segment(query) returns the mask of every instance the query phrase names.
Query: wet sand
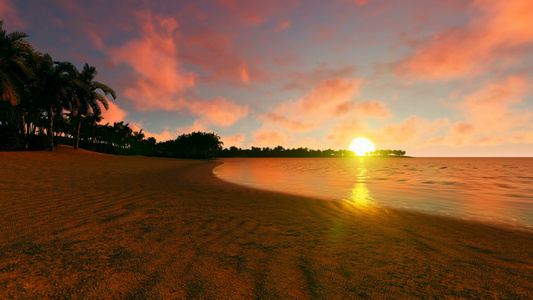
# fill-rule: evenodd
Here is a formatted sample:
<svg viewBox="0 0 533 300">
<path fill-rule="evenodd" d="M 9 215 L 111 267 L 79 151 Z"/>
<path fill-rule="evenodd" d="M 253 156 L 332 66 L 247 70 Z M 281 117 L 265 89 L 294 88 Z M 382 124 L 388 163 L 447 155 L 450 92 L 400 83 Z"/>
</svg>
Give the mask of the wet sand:
<svg viewBox="0 0 533 300">
<path fill-rule="evenodd" d="M 287 298 L 309 299 L 358 298 L 396 299 L 411 298 L 500 298 L 533 299 L 533 234 L 451 219 L 382 208 L 357 206 L 347 203 L 319 200 L 246 188 L 221 181 L 210 172 L 217 162 L 105 155 L 61 146 L 54 152 L 0 152 L 0 299 L 72 298 L 77 299 L 169 299 L 192 298 L 214 299 Z"/>
</svg>

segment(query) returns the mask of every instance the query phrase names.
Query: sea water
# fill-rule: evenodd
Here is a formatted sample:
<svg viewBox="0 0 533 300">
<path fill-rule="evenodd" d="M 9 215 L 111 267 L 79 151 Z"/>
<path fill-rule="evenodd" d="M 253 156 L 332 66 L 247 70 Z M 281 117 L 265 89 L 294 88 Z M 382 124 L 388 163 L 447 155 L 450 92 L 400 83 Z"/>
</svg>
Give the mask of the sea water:
<svg viewBox="0 0 533 300">
<path fill-rule="evenodd" d="M 214 174 L 221 179 L 234 183 L 256 188 L 300 195 L 328 200 L 347 201 L 357 205 L 374 205 L 422 212 L 515 227 L 533 231 L 533 158 L 390 158 L 354 157 L 352 158 L 236 158 L 220 159 L 224 163 L 213 170 Z"/>
</svg>

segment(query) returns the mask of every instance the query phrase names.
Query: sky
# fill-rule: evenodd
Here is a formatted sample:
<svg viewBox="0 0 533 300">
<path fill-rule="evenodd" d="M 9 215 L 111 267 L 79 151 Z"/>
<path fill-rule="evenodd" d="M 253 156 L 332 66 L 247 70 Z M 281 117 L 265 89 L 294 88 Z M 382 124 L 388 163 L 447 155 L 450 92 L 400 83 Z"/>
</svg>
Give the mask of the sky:
<svg viewBox="0 0 533 300">
<path fill-rule="evenodd" d="M 85 63 L 95 66 L 98 72 L 96 79 L 112 87 L 119 95 L 105 114 L 103 123 L 123 121 L 161 142 L 194 131 L 214 132 L 221 136 L 225 147 L 273 147 L 323 149 L 347 149 L 354 137 L 366 137 L 379 149 L 401 149 L 414 156 L 533 156 L 533 1 L 529 0 L 268 0 L 198 0 L 194 1 L 102 0 L 0 0 L 0 16 L 7 31 L 22 31 L 30 35 L 27 39 L 38 51 L 50 54 L 56 61 L 70 61 L 81 69 Z"/>
</svg>

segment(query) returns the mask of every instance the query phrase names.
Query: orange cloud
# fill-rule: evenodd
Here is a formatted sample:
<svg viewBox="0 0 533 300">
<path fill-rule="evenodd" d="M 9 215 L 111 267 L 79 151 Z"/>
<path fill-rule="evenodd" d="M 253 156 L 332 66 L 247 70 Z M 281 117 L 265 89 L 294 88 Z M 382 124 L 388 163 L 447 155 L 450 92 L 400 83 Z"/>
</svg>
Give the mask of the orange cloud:
<svg viewBox="0 0 533 300">
<path fill-rule="evenodd" d="M 292 137 L 283 133 L 279 131 L 273 130 L 266 130 L 261 129 L 253 133 L 254 141 L 252 146 L 261 147 L 274 147 L 280 145 L 287 145 L 292 138 Z"/>
<path fill-rule="evenodd" d="M 359 92 L 359 89 L 363 81 L 360 79 L 355 78 L 351 79 L 342 79 L 338 78 L 336 79 L 327 80 L 314 87 L 313 89 L 309 94 L 298 101 L 295 106 L 296 110 L 304 113 L 309 116 L 312 115 L 325 115 L 333 117 L 338 117 L 346 113 L 346 111 L 339 109 L 351 101 L 353 97 L 357 96 Z"/>
<path fill-rule="evenodd" d="M 347 149 L 353 139 L 359 136 L 365 136 L 368 138 L 373 139 L 368 134 L 365 129 L 358 121 L 354 119 L 350 119 L 339 124 L 335 126 L 330 129 L 330 134 L 326 138 L 332 148 L 337 149 Z"/>
<path fill-rule="evenodd" d="M 263 121 L 264 128 L 277 128 L 291 132 L 302 133 L 311 131 L 322 127 L 325 122 L 331 122 L 331 119 L 340 120 L 348 118 L 355 119 L 366 119 L 370 118 L 385 119 L 392 117 L 393 114 L 384 103 L 377 101 L 354 102 L 355 98 L 358 94 L 363 81 L 356 78 L 349 79 L 337 78 L 324 81 L 316 86 L 305 96 L 297 100 L 285 102 L 281 104 L 271 112 L 260 116 Z"/>
<path fill-rule="evenodd" d="M 520 62 L 515 58 L 504 55 L 506 50 L 533 43 L 533 27 L 530 22 L 533 18 L 533 2 L 529 0 L 511 0 L 505 1 L 475 0 L 472 7 L 481 13 L 465 28 L 452 29 L 435 36 L 433 42 L 416 50 L 414 54 L 398 66 L 395 71 L 399 76 L 425 80 L 446 79 L 475 75 L 497 63 L 502 63 L 506 64 Z"/>
<path fill-rule="evenodd" d="M 285 116 L 278 114 L 274 113 L 270 113 L 263 116 L 262 117 L 266 126 L 275 126 L 283 128 L 293 132 L 306 132 L 314 129 L 318 127 L 319 123 L 291 120 Z"/>
<path fill-rule="evenodd" d="M 143 134 L 144 133 L 146 138 L 153 137 L 155 138 L 157 142 L 163 142 L 176 139 L 180 134 L 181 133 L 177 130 L 173 131 L 173 132 L 168 130 L 168 128 L 166 128 L 160 133 L 155 133 L 143 130 Z"/>
<path fill-rule="evenodd" d="M 307 91 L 311 87 L 318 85 L 332 78 L 345 78 L 350 77 L 354 74 L 357 69 L 352 66 L 346 66 L 338 69 L 334 68 L 320 68 L 313 70 L 305 72 L 293 72 L 288 77 L 292 79 L 284 85 L 283 89 L 288 90 L 294 90 L 294 89 Z M 281 61 L 280 64 L 286 64 L 286 61 Z"/>
<path fill-rule="evenodd" d="M 345 107 L 341 107 L 344 109 L 352 116 L 356 116 L 360 118 L 390 119 L 393 115 L 393 112 L 387 107 L 385 103 L 378 101 L 368 101 L 364 102 L 360 102 L 353 104 L 348 105 Z"/>
<path fill-rule="evenodd" d="M 194 100 L 183 104 L 192 114 L 201 116 L 200 121 L 204 123 L 208 123 L 219 126 L 226 127 L 233 125 L 237 121 L 247 116 L 248 115 L 249 105 L 239 105 L 227 100 L 223 98 L 216 98 L 210 101 L 200 100 Z"/>
<path fill-rule="evenodd" d="M 241 78 L 244 83 L 248 83 L 250 80 L 250 76 L 249 76 L 247 68 L 245 64 L 243 63 L 242 63 L 239 69 L 239 71 Z"/>
<path fill-rule="evenodd" d="M 530 94 L 531 79 L 513 76 L 502 82 L 485 84 L 481 89 L 464 96 L 460 102 L 455 107 L 464 120 L 455 122 L 450 128 L 446 136 L 426 140 L 425 145 L 433 145 L 438 144 L 456 147 L 467 146 L 490 146 L 502 144 L 506 142 L 523 143 L 529 143 L 529 132 L 533 131 L 532 121 L 533 113 L 526 109 L 518 107 L 525 96 Z"/>
<path fill-rule="evenodd" d="M 231 0 L 219 0 L 220 3 L 228 8 L 239 17 L 239 21 L 246 25 L 258 26 L 279 15 L 286 11 L 293 9 L 298 5 L 299 1 L 291 0 L 272 0 L 268 1 L 256 0 L 241 1 Z"/>
<path fill-rule="evenodd" d="M 245 136 L 244 134 L 236 134 L 236 135 L 224 137 L 221 137 L 222 142 L 224 143 L 224 147 L 227 148 L 231 148 L 229 147 L 234 146 L 238 148 L 242 148 L 246 137 Z"/>
<path fill-rule="evenodd" d="M 529 78 L 513 76 L 502 82 L 488 84 L 481 89 L 471 94 L 464 97 L 459 107 L 466 118 L 477 127 L 477 132 L 504 132 L 511 128 L 522 126 L 529 123 L 532 116 L 531 112 L 517 109 L 512 109 L 511 107 L 522 102 L 522 98 L 530 91 L 531 81 Z"/>
<path fill-rule="evenodd" d="M 376 139 L 378 143 L 392 147 L 396 145 L 401 146 L 408 144 L 421 144 L 426 140 L 440 131 L 450 126 L 450 121 L 446 118 L 437 119 L 432 121 L 415 115 L 413 115 L 400 122 L 388 125 L 379 130 Z"/>
<path fill-rule="evenodd" d="M 108 101 L 109 107 L 108 111 L 103 108 L 102 109 L 102 115 L 103 119 L 102 124 L 108 123 L 112 124 L 116 122 L 124 121 L 128 113 L 120 108 L 116 103 L 112 101 Z"/>
<path fill-rule="evenodd" d="M 177 58 L 177 47 L 174 37 L 179 24 L 172 18 L 165 18 L 148 14 L 138 14 L 143 24 L 140 37 L 130 41 L 121 48 L 111 50 L 110 53 L 115 61 L 129 65 L 136 73 L 137 77 L 135 86 L 124 89 L 124 95 L 133 101 L 139 110 L 151 110 L 155 109 L 178 110 L 182 108 L 183 102 L 179 96 L 185 93 L 186 89 L 194 86 L 195 76 L 191 73 L 182 70 L 181 65 Z"/>
<path fill-rule="evenodd" d="M 287 29 L 291 26 L 289 21 L 285 21 L 278 25 L 278 27 L 273 30 L 277 33 L 278 32 L 279 32 L 283 31 Z"/>
</svg>

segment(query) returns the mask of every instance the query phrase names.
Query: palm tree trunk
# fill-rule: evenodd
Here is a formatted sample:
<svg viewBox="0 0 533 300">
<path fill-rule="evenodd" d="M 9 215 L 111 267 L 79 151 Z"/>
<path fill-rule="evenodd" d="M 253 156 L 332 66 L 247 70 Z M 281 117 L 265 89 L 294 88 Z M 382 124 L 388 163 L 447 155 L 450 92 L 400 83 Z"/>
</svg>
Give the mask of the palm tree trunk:
<svg viewBox="0 0 533 300">
<path fill-rule="evenodd" d="M 50 151 L 54 151 L 53 131 L 53 108 L 51 105 L 49 108 L 49 122 L 50 120 L 48 134 L 50 142 Z"/>
<path fill-rule="evenodd" d="M 93 124 L 92 131 L 91 147 L 91 150 L 94 151 L 95 151 L 95 132 L 96 124 Z"/>
<path fill-rule="evenodd" d="M 74 149 L 78 149 L 79 144 L 80 132 L 82 119 L 81 121 L 81 114 L 78 118 L 78 123 L 76 131 L 76 136 L 74 142 Z"/>
<path fill-rule="evenodd" d="M 23 112 L 22 115 L 21 119 L 22 123 L 22 129 L 23 137 L 25 145 L 25 146 L 26 151 L 29 147 L 28 146 L 28 138 L 26 130 L 26 125 L 25 116 Z"/>
</svg>

